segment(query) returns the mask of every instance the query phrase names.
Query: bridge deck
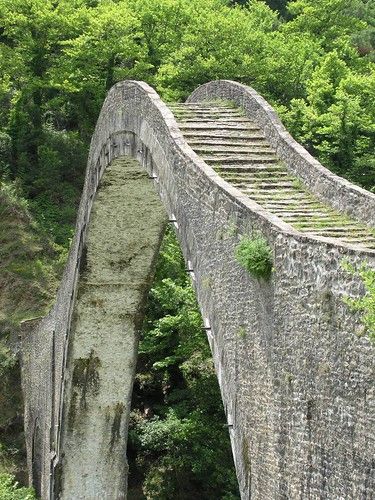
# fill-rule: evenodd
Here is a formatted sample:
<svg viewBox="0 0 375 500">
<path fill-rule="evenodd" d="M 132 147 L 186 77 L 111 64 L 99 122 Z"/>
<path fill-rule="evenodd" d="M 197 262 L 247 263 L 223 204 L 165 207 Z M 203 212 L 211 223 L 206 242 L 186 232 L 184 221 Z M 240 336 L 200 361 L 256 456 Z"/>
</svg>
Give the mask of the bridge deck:
<svg viewBox="0 0 375 500">
<path fill-rule="evenodd" d="M 213 168 L 227 181 L 275 215 L 301 232 L 337 239 L 343 242 L 357 245 L 375 250 L 375 231 L 361 223 L 338 212 L 322 202 L 304 186 L 302 182 L 290 172 L 284 162 L 279 159 L 260 128 L 242 113 L 241 109 L 222 102 L 180 103 L 170 105 L 185 138 L 194 151 L 209 165 Z"/>
</svg>

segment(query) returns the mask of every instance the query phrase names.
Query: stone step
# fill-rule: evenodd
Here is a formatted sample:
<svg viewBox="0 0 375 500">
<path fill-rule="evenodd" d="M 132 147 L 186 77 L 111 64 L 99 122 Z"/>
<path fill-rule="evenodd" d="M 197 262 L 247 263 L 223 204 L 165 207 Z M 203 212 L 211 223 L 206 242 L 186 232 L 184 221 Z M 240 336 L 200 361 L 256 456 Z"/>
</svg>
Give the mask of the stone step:
<svg viewBox="0 0 375 500">
<path fill-rule="evenodd" d="M 297 204 L 292 204 L 280 206 L 280 204 L 272 203 L 272 201 L 268 201 L 262 206 L 267 206 L 270 210 L 288 214 L 290 213 L 297 214 L 305 215 L 307 217 L 317 214 L 321 213 L 325 215 L 329 214 L 332 218 L 337 216 L 343 219 L 343 217 L 339 214 L 328 207 L 322 205 L 318 206 L 312 205 L 304 206 L 303 207 L 301 203 Z"/>
<path fill-rule="evenodd" d="M 283 218 L 292 218 L 301 221 L 308 221 L 312 219 L 327 220 L 327 219 L 331 221 L 335 220 L 335 214 L 323 211 L 316 210 L 306 211 L 295 211 L 277 210 L 272 212 Z"/>
<path fill-rule="evenodd" d="M 199 138 L 206 138 L 210 139 L 217 138 L 234 138 L 238 140 L 264 139 L 264 135 L 262 131 L 254 130 L 250 130 L 246 129 L 241 131 L 239 130 L 219 130 L 221 129 L 213 130 L 192 130 L 186 129 L 183 133 L 189 144 L 190 138 L 193 140 L 199 140 Z"/>
<path fill-rule="evenodd" d="M 186 112 L 191 112 L 206 113 L 213 112 L 221 114 L 228 112 L 238 113 L 243 114 L 241 109 L 237 107 L 223 106 L 219 106 L 214 104 L 210 106 L 201 105 L 197 106 L 193 105 L 189 106 L 181 103 L 175 104 L 168 103 L 169 108 L 177 111 Z"/>
<path fill-rule="evenodd" d="M 270 211 L 273 213 L 283 219 L 291 223 L 295 224 L 299 224 L 301 227 L 305 225 L 307 226 L 311 224 L 319 225 L 320 224 L 327 224 L 330 226 L 339 224 L 341 226 L 339 227 L 356 228 L 360 229 L 360 226 L 355 224 L 356 223 L 351 224 L 342 222 L 339 216 L 332 216 L 332 214 L 318 211 L 315 213 L 291 212 L 287 213 L 278 211 Z"/>
<path fill-rule="evenodd" d="M 261 171 L 261 166 L 264 166 L 263 172 L 270 171 L 274 167 L 273 171 L 276 177 L 278 172 L 282 172 L 285 170 L 278 169 L 278 165 L 277 160 L 262 160 L 262 158 L 257 158 L 253 164 L 243 163 L 240 161 L 236 163 L 232 163 L 218 162 L 219 161 L 214 162 L 206 161 L 206 163 L 218 171 L 224 178 L 227 172 L 238 173 L 244 173 L 256 171 Z"/>
<path fill-rule="evenodd" d="M 294 211 L 297 213 L 307 213 L 314 210 L 321 211 L 322 213 L 326 213 L 325 210 L 329 210 L 322 205 L 318 206 L 313 203 L 306 206 L 306 204 L 302 205 L 299 199 L 296 203 L 288 203 L 283 204 L 279 203 L 279 200 L 271 201 L 273 200 L 265 200 L 267 201 L 261 202 L 262 206 L 273 213 L 279 212 L 280 214 L 287 213 Z"/>
<path fill-rule="evenodd" d="M 362 228 L 361 224 L 351 221 L 347 221 L 343 218 L 341 214 L 329 212 L 330 211 L 315 210 L 309 211 L 311 212 L 295 211 L 291 210 L 290 212 L 281 211 L 277 210 L 272 212 L 277 214 L 281 217 L 287 219 L 295 219 L 295 222 L 299 222 L 302 224 L 306 223 L 306 224 L 323 222 L 336 223 L 340 225 L 340 227 L 353 227 Z"/>
<path fill-rule="evenodd" d="M 370 248 L 375 248 L 375 238 L 352 238 L 342 237 L 341 240 L 342 241 L 344 242 L 354 244 L 352 243 L 364 244 L 362 245 L 367 246 Z"/>
<path fill-rule="evenodd" d="M 221 115 L 217 117 L 208 116 L 204 117 L 200 116 L 199 117 L 193 116 L 190 117 L 186 116 L 181 117 L 181 119 L 177 120 L 179 125 L 183 126 L 186 124 L 203 124 L 207 125 L 226 124 L 249 124 L 259 129 L 252 121 L 241 116 L 232 116 L 234 115 L 224 116 Z"/>
<path fill-rule="evenodd" d="M 295 227 L 302 231 L 314 231 L 315 234 L 328 234 L 335 235 L 339 234 L 344 237 L 348 236 L 349 231 L 353 237 L 364 237 L 369 236 L 368 230 L 364 229 L 361 229 L 356 226 L 351 227 L 349 226 L 342 226 L 336 225 L 337 221 L 333 221 L 329 224 L 325 225 L 321 225 L 317 222 L 307 225 L 303 225 L 296 222 L 290 224 L 295 224 Z M 285 222 L 291 223 L 287 221 Z"/>
<path fill-rule="evenodd" d="M 224 147 L 226 146 L 231 147 L 239 147 L 250 148 L 253 146 L 268 147 L 272 149 L 267 142 L 264 137 L 254 136 L 256 137 L 242 137 L 238 138 L 234 137 L 232 138 L 228 137 L 208 138 L 200 137 L 196 139 L 189 139 L 189 145 L 194 149 L 197 147 L 217 147 L 215 146 Z"/>
<path fill-rule="evenodd" d="M 304 232 L 307 233 L 313 236 L 321 236 L 329 238 L 338 240 L 340 242 L 345 244 L 358 245 L 363 246 L 363 247 L 372 249 L 375 248 L 375 240 L 370 239 L 366 238 L 355 237 L 350 239 L 351 238 L 346 238 L 342 235 L 320 234 L 316 234 L 311 231 L 307 231 L 309 232 Z"/>
<path fill-rule="evenodd" d="M 274 163 L 279 161 L 275 155 L 273 155 L 262 153 L 258 153 L 254 152 L 253 154 L 241 155 L 235 155 L 233 156 L 217 154 L 218 155 L 199 155 L 203 160 L 210 163 L 233 164 L 247 164 L 251 162 L 264 163 Z"/>
<path fill-rule="evenodd" d="M 203 102 L 199 103 L 170 103 L 167 105 L 171 108 L 178 109 L 209 111 L 214 110 L 220 112 L 232 110 L 239 111 L 237 110 L 241 109 L 234 105 L 230 105 L 222 103 L 214 102 Z"/>
<path fill-rule="evenodd" d="M 252 174 L 257 172 L 277 175 L 280 172 L 285 172 L 284 168 L 277 163 L 269 163 L 271 164 L 263 163 L 256 163 L 252 164 L 227 164 L 217 167 L 224 179 L 228 177 L 227 176 L 239 173 L 243 175 L 247 175 L 247 173 L 251 176 Z"/>
<path fill-rule="evenodd" d="M 281 172 L 281 174 L 276 172 L 269 174 L 271 173 L 266 172 L 267 176 L 262 170 L 257 176 L 257 172 L 251 172 L 246 176 L 242 175 L 222 176 L 226 181 L 236 185 L 239 184 L 243 185 L 244 188 L 248 187 L 252 188 L 263 182 L 267 182 L 275 184 L 280 183 L 285 183 L 287 182 L 290 187 L 294 187 L 294 179 L 290 177 L 287 173 Z M 219 166 L 219 174 L 220 172 L 220 168 Z"/>
<path fill-rule="evenodd" d="M 303 232 L 313 236 L 321 236 L 331 238 L 331 239 L 335 239 L 343 243 L 362 246 L 365 248 L 374 249 L 375 247 L 375 239 L 369 238 L 360 238 L 358 237 L 348 238 L 341 235 L 322 234 L 318 234 L 313 231 L 303 231 Z"/>
<path fill-rule="evenodd" d="M 245 193 L 249 194 L 252 198 L 261 200 L 264 199 L 271 200 L 269 199 L 274 199 L 275 193 L 279 199 L 284 198 L 296 199 L 303 200 L 306 196 L 305 191 L 298 191 L 294 189 L 281 189 L 276 193 L 274 189 L 270 190 L 264 190 L 266 189 L 261 190 L 261 191 L 255 188 L 250 187 L 243 190 Z"/>
<path fill-rule="evenodd" d="M 172 110 L 177 122 L 181 121 L 182 122 L 191 120 L 196 121 L 200 120 L 204 122 L 207 121 L 220 121 L 224 120 L 229 121 L 231 120 L 236 121 L 240 121 L 244 120 L 244 116 L 240 113 L 232 112 L 221 113 L 207 112 L 203 113 L 182 111 L 174 111 Z M 245 118 L 246 122 L 252 121 Z"/>
<path fill-rule="evenodd" d="M 255 183 L 261 181 L 269 181 L 277 179 L 281 181 L 288 181 L 292 183 L 294 180 L 289 174 L 288 172 L 279 171 L 269 172 L 265 170 L 250 172 L 246 174 L 236 173 L 232 173 L 223 175 L 220 169 L 219 169 L 222 176 L 227 182 L 232 183 L 250 184 Z"/>
<path fill-rule="evenodd" d="M 253 184 L 244 184 L 232 183 L 233 186 L 239 189 L 248 191 L 253 190 L 257 191 L 264 190 L 271 190 L 274 192 L 280 189 L 287 189 L 292 187 L 292 184 L 289 182 L 284 182 L 260 181 Z"/>
<path fill-rule="evenodd" d="M 278 163 L 261 164 L 266 168 L 261 169 L 258 167 L 259 163 L 258 163 L 255 169 L 250 170 L 245 170 L 241 168 L 239 173 L 233 170 L 226 171 L 228 170 L 222 171 L 227 166 L 223 164 L 222 168 L 219 167 L 220 172 L 223 177 L 230 182 L 238 180 L 242 182 L 256 182 L 263 179 L 266 180 L 288 180 L 293 183 L 295 183 L 295 179 L 291 176 L 289 172 L 278 168 Z M 272 167 L 276 167 L 273 170 Z M 238 164 L 241 166 L 243 164 Z"/>
<path fill-rule="evenodd" d="M 260 143 L 261 144 L 254 144 L 243 146 L 221 145 L 214 145 L 210 144 L 206 145 L 194 145 L 194 151 L 202 153 L 221 154 L 225 153 L 231 155 L 239 154 L 266 153 L 273 153 L 273 151 L 269 145 Z"/>
<path fill-rule="evenodd" d="M 223 106 L 213 104 L 206 107 L 203 103 L 201 106 L 189 106 L 178 104 L 170 104 L 169 102 L 168 106 L 169 108 L 177 111 L 196 112 L 214 112 L 222 114 L 222 113 L 229 112 L 243 113 L 241 109 L 237 107 Z"/>
<path fill-rule="evenodd" d="M 338 221 L 333 221 L 331 226 L 320 226 L 316 222 L 314 227 L 313 223 L 309 226 L 301 224 L 297 224 L 299 229 L 304 230 L 309 227 L 313 229 L 316 234 L 320 234 L 324 232 L 326 234 L 333 234 L 342 233 L 344 236 L 349 237 L 348 232 L 349 230 L 353 237 L 360 236 L 370 236 L 369 230 L 366 228 L 361 228 L 355 225 L 351 226 L 341 226 L 334 223 Z"/>
<path fill-rule="evenodd" d="M 210 131 L 208 130 L 216 131 L 220 130 L 227 131 L 260 131 L 259 127 L 250 123 L 234 123 L 236 122 L 222 124 L 215 121 L 216 122 L 207 123 L 198 121 L 195 123 L 178 122 L 180 130 L 201 131 Z"/>
<path fill-rule="evenodd" d="M 191 147 L 228 182 L 265 208 L 300 231 L 312 235 L 329 237 L 356 244 L 375 246 L 375 235 L 368 229 L 355 221 L 342 216 L 331 208 L 323 204 L 305 189 L 277 157 L 261 130 L 251 120 L 245 119 L 239 109 L 222 106 L 217 103 L 188 103 L 188 105 L 175 105 L 170 107 L 175 111 L 180 128 Z"/>
</svg>

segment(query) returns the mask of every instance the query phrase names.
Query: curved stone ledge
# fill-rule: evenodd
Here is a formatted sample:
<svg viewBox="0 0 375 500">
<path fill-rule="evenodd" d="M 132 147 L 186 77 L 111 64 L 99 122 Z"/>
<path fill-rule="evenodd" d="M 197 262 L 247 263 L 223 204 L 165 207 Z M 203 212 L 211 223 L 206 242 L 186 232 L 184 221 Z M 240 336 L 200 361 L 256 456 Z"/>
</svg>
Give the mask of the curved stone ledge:
<svg viewBox="0 0 375 500">
<path fill-rule="evenodd" d="M 292 173 L 301 179 L 316 196 L 338 210 L 356 218 L 372 227 L 375 227 L 375 194 L 369 192 L 334 174 L 324 167 L 299 144 L 293 138 L 286 130 L 274 109 L 252 88 L 239 83 L 227 80 L 218 80 L 204 84 L 196 89 L 188 98 L 186 102 L 198 102 L 206 100 L 223 99 L 232 101 L 243 108 L 247 116 L 263 129 L 266 137 L 278 155 L 286 164 Z"/>
<path fill-rule="evenodd" d="M 39 480 L 42 498 L 52 498 L 52 488 L 58 481 L 61 453 L 61 427 L 64 399 L 64 382 L 73 307 L 76 297 L 80 263 L 96 189 L 106 167 L 116 157 L 127 155 L 136 158 L 145 168 L 159 193 L 170 219 L 176 220 L 177 232 L 185 259 L 194 270 L 197 295 L 203 318 L 210 333 L 209 338 L 230 430 L 242 498 L 269 492 L 268 498 L 277 498 L 280 486 L 277 478 L 284 473 L 291 497 L 302 492 L 300 482 L 316 480 L 302 476 L 305 450 L 297 447 L 311 426 L 309 401 L 314 401 L 317 419 L 311 432 L 317 440 L 322 430 L 317 417 L 326 418 L 323 440 L 328 444 L 332 434 L 339 436 L 334 454 L 343 454 L 352 444 L 350 430 L 335 412 L 329 391 L 321 390 L 328 372 L 318 370 L 320 364 L 330 364 L 329 384 L 336 385 L 335 390 L 345 411 L 358 413 L 362 431 L 354 447 L 363 446 L 363 460 L 369 464 L 369 444 L 374 437 L 374 399 L 366 398 L 367 411 L 363 411 L 364 397 L 357 384 L 347 388 L 346 379 L 353 369 L 362 387 L 370 393 L 372 380 L 373 347 L 365 337 L 359 338 L 354 333 L 358 320 L 341 301 L 344 294 L 357 295 L 363 292 L 360 282 L 341 268 L 341 260 L 346 257 L 354 264 L 366 260 L 375 265 L 375 252 L 323 238 L 301 234 L 228 184 L 194 153 L 183 137 L 172 114 L 153 89 L 143 82 L 126 81 L 115 85 L 110 91 L 103 105 L 91 143 L 85 182 L 77 219 L 76 231 L 55 306 L 47 318 L 23 342 L 23 384 L 25 395 L 25 421 L 29 466 L 32 472 L 33 435 L 36 419 L 44 435 Z M 263 232 L 273 249 L 275 271 L 270 283 L 257 282 L 241 269 L 234 256 L 239 237 L 255 230 Z M 248 88 L 229 82 L 215 82 L 199 88 L 191 99 L 221 97 L 233 100 L 237 91 L 258 113 L 260 123 L 267 121 L 271 112 L 261 99 L 262 107 L 247 95 Z M 363 491 L 369 479 L 360 475 L 360 465 L 342 459 L 330 479 L 330 489 L 339 495 L 342 482 L 354 491 Z M 284 462 L 283 434 L 288 423 L 279 417 L 284 411 L 298 415 L 304 427 L 290 429 L 291 450 Z M 349 185 L 358 196 L 358 206 L 369 194 Z M 356 365 L 347 362 L 338 352 L 351 352 Z M 293 392 L 283 381 L 285 377 L 295 377 Z M 246 339 L 239 338 L 238 331 L 245 328 L 249 333 Z M 228 236 L 225 231 L 235 225 L 235 236 Z M 259 425 L 260 433 L 251 434 L 255 422 Z M 267 427 L 268 438 L 262 437 L 262 425 Z M 273 416 L 273 422 L 266 425 L 269 411 Z M 317 365 L 304 367 L 316 358 Z M 370 195 L 367 211 L 374 200 Z M 261 402 L 266 396 L 269 407 Z M 264 467 L 262 460 L 272 465 Z M 248 463 L 253 460 L 251 473 Z"/>
</svg>

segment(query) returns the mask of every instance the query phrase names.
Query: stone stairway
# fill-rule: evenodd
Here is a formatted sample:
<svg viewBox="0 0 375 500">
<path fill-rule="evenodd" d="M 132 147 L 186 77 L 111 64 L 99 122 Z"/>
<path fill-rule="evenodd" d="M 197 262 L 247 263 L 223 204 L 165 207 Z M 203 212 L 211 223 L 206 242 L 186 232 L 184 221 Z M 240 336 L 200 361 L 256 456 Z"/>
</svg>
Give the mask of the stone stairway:
<svg viewBox="0 0 375 500">
<path fill-rule="evenodd" d="M 357 245 L 367 248 L 375 249 L 375 231 L 367 226 L 336 211 L 322 202 L 304 186 L 302 182 L 289 171 L 285 163 L 280 160 L 260 129 L 255 123 L 243 115 L 240 109 L 223 102 L 205 102 L 203 103 L 178 103 L 169 105 L 187 142 L 200 157 L 227 181 L 269 211 L 301 232 L 337 239 L 343 242 Z"/>
</svg>

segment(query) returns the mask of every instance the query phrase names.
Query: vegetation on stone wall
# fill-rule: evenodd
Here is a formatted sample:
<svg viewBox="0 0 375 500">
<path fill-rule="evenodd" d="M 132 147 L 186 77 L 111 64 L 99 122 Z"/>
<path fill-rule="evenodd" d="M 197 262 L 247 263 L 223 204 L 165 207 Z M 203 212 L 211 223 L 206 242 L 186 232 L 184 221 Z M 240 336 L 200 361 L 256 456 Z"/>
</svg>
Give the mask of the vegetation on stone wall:
<svg viewBox="0 0 375 500">
<path fill-rule="evenodd" d="M 358 311 L 362 317 L 363 329 L 363 333 L 368 335 L 371 341 L 375 344 L 375 270 L 369 268 L 366 262 L 359 267 L 355 267 L 344 261 L 343 265 L 346 270 L 351 274 L 360 278 L 363 283 L 365 291 L 365 294 L 357 298 L 345 297 L 345 301 L 354 311 Z"/>
<path fill-rule="evenodd" d="M 243 237 L 236 248 L 235 256 L 240 265 L 250 273 L 254 277 L 259 279 L 261 278 L 268 280 L 271 276 L 273 264 L 272 261 L 272 251 L 266 239 L 260 234 L 256 233 L 250 237 Z"/>
<path fill-rule="evenodd" d="M 333 171 L 370 190 L 375 190 L 375 8 L 373 0 L 251 0 L 159 0 L 0 0 L 0 256 L 0 339 L 4 355 L 4 394 L 13 386 L 5 383 L 13 378 L 17 364 L 4 343 L 15 332 L 21 320 L 45 313 L 51 301 L 71 238 L 83 179 L 89 141 L 105 94 L 112 84 L 123 79 L 145 80 L 169 101 L 183 99 L 200 84 L 212 79 L 227 78 L 251 85 L 275 106 L 292 134 Z M 141 351 L 137 390 L 143 387 L 150 392 L 152 417 L 146 407 L 147 398 L 136 391 L 133 417 L 132 446 L 140 483 L 149 497 L 178 498 L 171 490 L 180 487 L 181 499 L 187 487 L 205 492 L 206 498 L 218 498 L 226 491 L 233 496 L 232 479 L 224 479 L 223 470 L 231 460 L 228 447 L 215 457 L 204 447 L 193 449 L 187 440 L 206 432 L 210 443 L 222 438 L 220 402 L 206 344 L 202 339 L 199 316 L 193 304 L 194 300 L 175 262 L 181 258 L 173 243 L 172 250 L 162 258 L 151 298 L 150 309 Z M 13 405 L 13 415 L 0 433 L 0 442 L 20 416 L 18 403 Z M 210 477 L 210 490 L 201 482 L 205 475 Z M 211 396 L 203 401 L 200 386 Z M 163 265 L 171 275 L 160 277 Z M 194 410 L 206 404 L 200 413 Z"/>
</svg>

